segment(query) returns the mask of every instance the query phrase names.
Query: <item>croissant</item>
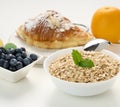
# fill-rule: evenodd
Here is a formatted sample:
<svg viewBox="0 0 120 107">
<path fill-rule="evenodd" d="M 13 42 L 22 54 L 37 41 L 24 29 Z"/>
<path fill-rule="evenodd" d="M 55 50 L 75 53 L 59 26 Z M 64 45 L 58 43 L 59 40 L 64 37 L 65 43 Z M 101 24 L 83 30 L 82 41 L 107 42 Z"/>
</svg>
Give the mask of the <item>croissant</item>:
<svg viewBox="0 0 120 107">
<path fill-rule="evenodd" d="M 94 38 L 90 33 L 84 31 L 84 30 L 77 26 L 71 23 L 71 22 L 68 18 L 64 17 L 59 13 L 55 11 L 51 10 L 47 10 L 44 14 L 41 14 L 34 18 L 27 20 L 24 24 L 19 26 L 16 32 L 18 36 L 22 39 L 28 44 L 41 48 L 56 49 L 72 47 L 77 46 L 83 45 L 85 44 L 89 41 Z"/>
</svg>

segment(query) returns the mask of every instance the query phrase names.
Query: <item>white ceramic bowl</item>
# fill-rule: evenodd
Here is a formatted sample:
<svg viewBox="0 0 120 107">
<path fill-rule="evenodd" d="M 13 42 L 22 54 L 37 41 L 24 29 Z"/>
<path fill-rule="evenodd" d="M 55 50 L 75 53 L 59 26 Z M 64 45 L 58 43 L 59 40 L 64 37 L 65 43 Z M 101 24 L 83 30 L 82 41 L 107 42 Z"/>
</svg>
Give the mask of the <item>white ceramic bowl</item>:
<svg viewBox="0 0 120 107">
<path fill-rule="evenodd" d="M 44 70 L 49 74 L 52 80 L 56 86 L 57 87 L 61 90 L 69 94 L 77 96 L 90 96 L 99 94 L 104 92 L 108 90 L 113 84 L 117 78 L 120 74 L 120 72 L 115 76 L 112 78 L 108 80 L 98 82 L 90 83 L 80 83 L 70 82 L 63 80 L 60 79 L 53 76 L 49 73 L 49 66 L 53 60 L 54 60 L 60 56 L 62 56 L 68 53 L 71 53 L 72 51 L 72 49 L 76 49 L 81 50 L 83 49 L 80 47 L 76 47 L 78 48 L 75 48 L 64 49 L 56 52 L 50 55 L 49 57 L 45 59 L 44 63 L 43 67 L 44 65 Z M 114 53 L 110 51 L 106 50 L 104 50 L 100 51 L 111 56 L 112 57 L 118 59 L 116 60 L 120 60 L 120 57 Z"/>
<path fill-rule="evenodd" d="M 25 76 L 26 78 L 26 76 L 29 71 L 37 62 L 41 60 L 42 57 L 40 55 L 37 60 L 26 66 L 14 72 L 11 71 L 3 68 L 1 66 L 0 69 L 0 78 L 1 78 L 10 82 L 16 82 L 24 78 Z"/>
</svg>

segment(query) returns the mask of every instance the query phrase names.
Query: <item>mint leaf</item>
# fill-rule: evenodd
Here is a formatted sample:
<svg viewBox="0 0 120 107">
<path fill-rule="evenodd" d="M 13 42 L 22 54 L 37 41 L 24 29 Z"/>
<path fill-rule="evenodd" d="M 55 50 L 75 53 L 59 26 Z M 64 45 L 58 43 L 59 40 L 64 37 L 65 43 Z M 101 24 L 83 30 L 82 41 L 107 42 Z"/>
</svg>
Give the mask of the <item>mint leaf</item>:
<svg viewBox="0 0 120 107">
<path fill-rule="evenodd" d="M 13 48 L 14 49 L 18 48 L 17 47 L 15 44 L 11 43 L 6 43 L 8 44 L 5 44 L 4 48 L 8 50 L 9 49 Z"/>
<path fill-rule="evenodd" d="M 83 59 L 81 54 L 76 50 L 73 50 L 72 53 L 72 57 L 75 64 L 82 67 L 90 68 L 94 66 L 94 65 L 93 61 L 87 58 L 85 59 Z"/>
<path fill-rule="evenodd" d="M 84 67 L 90 68 L 94 66 L 94 63 L 89 59 L 87 58 L 79 62 L 79 66 Z"/>
<path fill-rule="evenodd" d="M 82 59 L 82 56 L 77 50 L 73 50 L 72 53 L 73 60 L 76 65 L 79 65 L 79 63 Z"/>
</svg>

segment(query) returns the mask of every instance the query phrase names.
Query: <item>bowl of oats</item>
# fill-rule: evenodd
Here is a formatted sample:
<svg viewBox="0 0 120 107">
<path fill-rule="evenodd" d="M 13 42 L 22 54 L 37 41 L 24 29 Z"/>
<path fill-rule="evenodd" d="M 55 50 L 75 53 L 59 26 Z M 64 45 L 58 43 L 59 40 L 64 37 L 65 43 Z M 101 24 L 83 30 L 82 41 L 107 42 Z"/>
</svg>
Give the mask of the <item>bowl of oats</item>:
<svg viewBox="0 0 120 107">
<path fill-rule="evenodd" d="M 63 49 L 56 52 L 47 57 L 44 62 L 44 70 L 48 73 L 56 87 L 66 93 L 77 96 L 88 96 L 97 95 L 102 93 L 110 89 L 117 78 L 119 77 L 120 73 L 120 56 L 108 50 L 96 51 L 84 51 L 82 47 L 75 47 L 77 48 L 73 48 Z"/>
</svg>

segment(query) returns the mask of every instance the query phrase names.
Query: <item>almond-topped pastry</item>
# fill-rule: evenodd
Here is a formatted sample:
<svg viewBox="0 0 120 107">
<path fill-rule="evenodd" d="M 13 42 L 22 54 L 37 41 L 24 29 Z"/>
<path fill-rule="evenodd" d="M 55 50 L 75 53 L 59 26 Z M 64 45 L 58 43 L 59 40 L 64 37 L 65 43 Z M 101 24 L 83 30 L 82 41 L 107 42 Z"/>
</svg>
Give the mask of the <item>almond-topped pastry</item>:
<svg viewBox="0 0 120 107">
<path fill-rule="evenodd" d="M 27 20 L 24 24 L 19 27 L 16 32 L 17 32 L 18 36 L 24 40 L 28 44 L 41 48 L 48 48 L 52 49 L 63 48 L 72 47 L 86 44 L 89 41 L 94 38 L 92 35 L 87 32 L 86 32 L 81 28 L 73 24 L 72 23 L 70 20 L 65 17 L 64 17 L 59 13 L 55 11 L 49 10 L 42 14 L 41 14 L 36 17 L 32 19 Z"/>
</svg>

